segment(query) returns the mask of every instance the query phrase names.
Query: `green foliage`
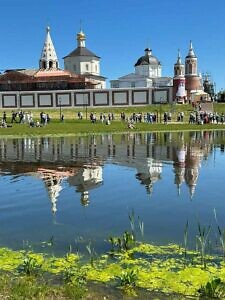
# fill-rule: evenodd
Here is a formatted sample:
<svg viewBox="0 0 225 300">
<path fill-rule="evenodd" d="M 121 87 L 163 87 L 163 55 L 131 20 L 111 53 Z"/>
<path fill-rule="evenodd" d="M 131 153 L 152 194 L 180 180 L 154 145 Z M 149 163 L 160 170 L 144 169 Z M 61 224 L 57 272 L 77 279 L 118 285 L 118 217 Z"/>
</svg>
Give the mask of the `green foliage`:
<svg viewBox="0 0 225 300">
<path fill-rule="evenodd" d="M 121 275 L 119 276 L 117 276 L 117 278 L 119 281 L 119 286 L 126 287 L 134 287 L 136 286 L 137 276 L 138 278 L 137 273 L 137 271 L 133 269 L 129 270 L 127 270 L 123 271 Z"/>
<path fill-rule="evenodd" d="M 41 269 L 41 265 L 40 262 L 38 262 L 37 258 L 33 256 L 34 255 L 28 253 L 27 255 L 26 253 L 22 262 L 18 267 L 18 272 L 30 276 L 37 276 Z"/>
<path fill-rule="evenodd" d="M 84 297 L 87 291 L 87 289 L 85 287 L 75 283 L 67 283 L 64 287 L 64 293 L 66 297 L 66 299 L 76 300 L 81 299 L 85 299 L 82 297 Z"/>
<path fill-rule="evenodd" d="M 207 282 L 206 285 L 201 287 L 198 292 L 199 292 L 200 298 L 204 298 L 206 297 L 210 299 L 224 299 L 225 295 L 225 285 L 221 280 L 220 278 L 216 278 L 211 281 Z"/>
<path fill-rule="evenodd" d="M 91 245 L 91 243 L 90 241 L 88 245 L 86 245 L 86 248 L 90 257 L 90 262 L 92 266 L 94 265 L 94 261 L 96 256 L 96 253 L 94 249 Z"/>
<path fill-rule="evenodd" d="M 129 214 L 128 215 L 129 219 L 132 232 L 133 236 L 134 235 L 135 229 L 135 219 L 134 210 L 131 210 L 133 211 Z"/>
<path fill-rule="evenodd" d="M 108 241 L 111 243 L 112 247 L 112 251 L 114 251 L 116 250 L 120 252 L 121 251 L 126 251 L 132 248 L 135 244 L 135 238 L 133 234 L 134 233 L 130 233 L 127 231 L 125 231 L 122 235 L 121 237 L 109 237 Z"/>
<path fill-rule="evenodd" d="M 199 241 L 201 257 L 201 262 L 204 267 L 206 267 L 205 253 L 210 231 L 211 231 L 211 226 L 205 227 L 206 226 L 201 226 L 200 222 L 198 222 L 198 235 L 196 236 L 198 243 Z"/>
<path fill-rule="evenodd" d="M 219 225 L 219 223 L 217 217 L 216 211 L 214 208 L 214 214 L 217 225 L 217 227 L 219 235 L 219 239 L 222 249 L 223 255 L 224 261 L 225 259 L 225 229 L 222 229 Z"/>
<path fill-rule="evenodd" d="M 12 281 L 9 281 L 8 291 L 9 297 L 9 299 L 14 300 L 27 299 L 31 300 L 36 299 L 41 300 L 54 299 L 61 298 L 57 297 L 60 296 L 59 289 L 57 288 L 53 288 L 45 283 L 41 283 L 36 281 L 34 278 L 30 277 L 24 277 L 26 278 L 21 277 L 23 278 L 16 278 Z"/>
<path fill-rule="evenodd" d="M 73 265 L 75 266 L 66 267 L 62 273 L 63 279 L 65 283 L 71 283 L 69 284 L 75 283 L 78 285 L 82 286 L 86 285 L 86 272 L 79 266 Z"/>
<path fill-rule="evenodd" d="M 188 235 L 188 226 L 189 224 L 187 220 L 185 227 L 184 234 L 184 255 L 185 263 L 186 265 L 187 253 L 187 249 Z"/>
</svg>

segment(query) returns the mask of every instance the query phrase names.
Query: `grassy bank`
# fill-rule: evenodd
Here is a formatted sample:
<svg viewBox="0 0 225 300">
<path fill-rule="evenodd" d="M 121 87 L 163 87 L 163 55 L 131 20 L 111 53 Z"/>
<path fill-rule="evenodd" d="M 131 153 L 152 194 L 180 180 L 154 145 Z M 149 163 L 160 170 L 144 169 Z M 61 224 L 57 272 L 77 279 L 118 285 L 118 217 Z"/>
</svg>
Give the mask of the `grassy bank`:
<svg viewBox="0 0 225 300">
<path fill-rule="evenodd" d="M 89 259 L 84 262 L 79 254 L 68 253 L 63 257 L 55 257 L 29 251 L 15 251 L 5 248 L 0 248 L 0 295 L 1 299 L 93 299 L 122 299 L 124 294 L 134 296 L 142 295 L 139 299 L 185 299 L 189 297 L 209 299 L 225 299 L 225 267 L 223 258 L 206 255 L 202 256 L 201 250 L 197 252 L 188 250 L 177 245 L 158 246 L 150 244 L 136 242 L 131 233 L 125 232 L 119 239 L 115 237 L 109 239 L 112 244 L 111 251 L 98 257 L 93 252 L 89 253 Z M 150 298 L 155 293 L 161 293 L 155 298 Z"/>
<path fill-rule="evenodd" d="M 225 129 L 225 124 L 203 124 L 205 125 L 188 124 L 188 117 L 192 108 L 188 106 L 177 106 L 176 111 L 172 113 L 172 121 L 165 125 L 162 122 L 163 111 L 167 111 L 171 106 L 165 105 L 161 111 L 162 112 L 157 111 L 158 117 L 158 122 L 154 124 L 144 123 L 146 122 L 136 123 L 134 129 L 128 129 L 127 122 L 122 122 L 120 119 L 120 112 L 125 111 L 126 116 L 130 116 L 134 111 L 138 112 L 139 111 L 143 113 L 147 111 L 153 111 L 156 107 L 150 107 L 118 109 L 114 109 L 113 114 L 114 112 L 115 120 L 108 125 L 99 121 L 99 114 L 103 110 L 99 109 L 95 112 L 97 116 L 97 122 L 94 124 L 89 121 L 89 111 L 87 120 L 85 117 L 80 121 L 77 116 L 77 111 L 71 110 L 62 110 L 65 117 L 64 122 L 60 122 L 58 112 L 57 110 L 46 110 L 46 113 L 49 113 L 51 119 L 50 123 L 45 126 L 39 127 L 34 127 L 30 128 L 28 124 L 11 123 L 11 118 L 9 112 L 7 112 L 7 124 L 11 127 L 5 128 L 0 128 L 0 136 L 12 136 L 16 137 L 25 136 L 60 136 L 82 134 L 87 134 L 94 133 L 92 134 L 105 133 L 121 133 L 135 131 L 145 132 L 150 131 L 170 131 L 203 130 L 221 130 Z M 177 118 L 178 110 L 184 111 L 185 115 L 184 122 L 177 122 Z M 33 117 L 35 121 L 40 119 L 40 111 L 32 111 Z M 219 106 L 219 111 L 225 111 L 225 106 Z M 109 113 L 105 110 L 104 109 L 105 114 Z M 160 121 L 160 113 L 161 115 L 161 124 Z M 181 109 L 185 107 L 185 111 Z"/>
<path fill-rule="evenodd" d="M 219 125 L 213 124 L 199 125 L 183 123 L 168 123 L 167 125 L 161 124 L 155 124 L 139 123 L 135 124 L 134 129 L 129 129 L 126 122 L 117 121 L 113 121 L 110 125 L 106 125 L 99 122 L 93 124 L 88 120 L 68 120 L 62 123 L 57 120 L 52 120 L 47 126 L 30 128 L 28 124 L 12 124 L 12 127 L 8 128 L 0 128 L 0 135 L 3 136 L 15 137 L 30 136 L 60 136 L 84 134 L 114 133 L 135 132 L 163 131 L 182 131 L 213 130 L 225 130 L 225 125 L 217 124 Z"/>
</svg>

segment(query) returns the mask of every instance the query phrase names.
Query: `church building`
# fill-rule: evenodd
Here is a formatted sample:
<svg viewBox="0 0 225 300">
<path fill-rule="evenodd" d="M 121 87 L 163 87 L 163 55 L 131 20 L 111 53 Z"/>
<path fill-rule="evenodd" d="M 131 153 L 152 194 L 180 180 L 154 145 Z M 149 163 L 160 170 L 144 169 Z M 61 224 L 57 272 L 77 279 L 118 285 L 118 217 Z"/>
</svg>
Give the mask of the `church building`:
<svg viewBox="0 0 225 300">
<path fill-rule="evenodd" d="M 195 94 L 206 96 L 203 90 L 202 79 L 198 72 L 198 60 L 193 48 L 191 40 L 190 42 L 188 53 L 185 59 L 185 65 L 182 63 L 180 53 L 179 51 L 177 61 L 174 65 L 173 89 L 173 98 L 176 102 L 180 103 L 193 102 L 195 101 Z"/>
<path fill-rule="evenodd" d="M 85 40 L 86 42 L 86 37 L 82 30 L 77 34 L 77 48 L 63 58 L 64 60 L 64 69 L 77 74 L 84 75 L 88 78 L 92 80 L 96 84 L 98 88 L 105 88 L 106 86 L 106 78 L 100 75 L 100 57 L 95 54 L 87 48 L 86 49 Z"/>
<path fill-rule="evenodd" d="M 40 58 L 39 63 L 39 69 L 17 69 L 7 70 L 2 74 L 0 74 L 0 91 L 27 91 L 60 90 L 75 89 L 96 88 L 96 83 L 90 78 L 88 78 L 84 75 L 60 69 L 59 64 L 54 45 L 53 44 L 50 33 L 50 29 L 48 26 L 46 29 L 46 36 Z"/>
<path fill-rule="evenodd" d="M 152 50 L 146 47 L 145 51 L 145 55 L 140 57 L 137 61 L 134 66 L 135 68 L 135 72 L 121 77 L 119 79 L 110 81 L 111 85 L 111 88 L 129 88 L 152 87 L 165 87 L 172 86 L 172 78 L 168 77 L 162 77 L 162 67 L 160 61 L 152 54 Z"/>
</svg>

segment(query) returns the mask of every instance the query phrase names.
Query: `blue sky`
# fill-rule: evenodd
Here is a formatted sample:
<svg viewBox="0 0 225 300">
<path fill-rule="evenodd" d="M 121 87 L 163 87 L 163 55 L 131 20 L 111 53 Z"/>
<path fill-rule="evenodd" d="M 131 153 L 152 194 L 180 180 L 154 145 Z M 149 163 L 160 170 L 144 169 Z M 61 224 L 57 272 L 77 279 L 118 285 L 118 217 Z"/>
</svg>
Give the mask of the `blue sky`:
<svg viewBox="0 0 225 300">
<path fill-rule="evenodd" d="M 143 55 L 146 45 L 153 49 L 153 53 L 161 62 L 163 67 L 162 71 L 164 76 L 173 76 L 173 66 L 177 57 L 177 49 L 180 48 L 183 61 L 187 53 L 190 39 L 192 40 L 195 52 L 198 57 L 199 71 L 203 73 L 210 72 L 215 83 L 217 91 L 225 87 L 225 0 L 160 0 L 156 1 L 150 0 L 79 0 L 0 0 L 1 15 L 0 22 L 0 69 L 21 68 L 37 68 L 45 36 L 45 29 L 48 24 L 51 28 L 51 34 L 61 66 L 63 67 L 62 58 L 76 48 L 76 35 L 80 27 L 80 20 L 82 20 L 82 27 L 87 37 L 86 46 L 101 57 L 101 73 L 110 80 L 132 72 L 134 64 L 139 57 Z"/>
</svg>

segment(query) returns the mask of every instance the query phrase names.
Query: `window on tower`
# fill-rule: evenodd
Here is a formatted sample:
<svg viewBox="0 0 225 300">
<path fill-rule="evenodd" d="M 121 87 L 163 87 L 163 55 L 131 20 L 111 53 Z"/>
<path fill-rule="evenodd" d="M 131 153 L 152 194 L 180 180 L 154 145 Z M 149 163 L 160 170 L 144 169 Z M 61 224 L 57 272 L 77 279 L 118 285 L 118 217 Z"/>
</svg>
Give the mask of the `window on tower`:
<svg viewBox="0 0 225 300">
<path fill-rule="evenodd" d="M 86 64 L 86 71 L 89 71 L 89 66 L 90 65 Z"/>
</svg>

